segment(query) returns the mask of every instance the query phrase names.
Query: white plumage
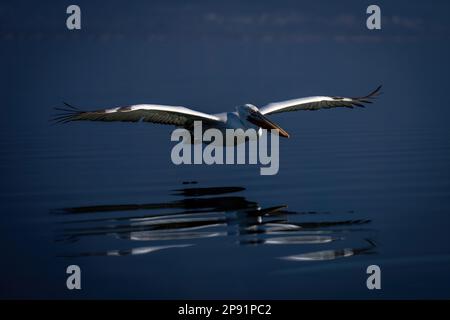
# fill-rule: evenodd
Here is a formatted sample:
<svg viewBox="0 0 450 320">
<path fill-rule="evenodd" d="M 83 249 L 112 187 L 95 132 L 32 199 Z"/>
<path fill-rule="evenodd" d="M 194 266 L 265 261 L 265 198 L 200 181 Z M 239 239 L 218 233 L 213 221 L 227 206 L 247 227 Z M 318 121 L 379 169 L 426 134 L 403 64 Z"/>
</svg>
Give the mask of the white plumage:
<svg viewBox="0 0 450 320">
<path fill-rule="evenodd" d="M 68 104 L 63 108 L 56 108 L 64 113 L 55 116 L 54 120 L 62 123 L 87 120 L 92 121 L 115 121 L 136 122 L 140 121 L 173 125 L 191 130 L 193 125 L 194 121 L 202 121 L 203 129 L 216 128 L 222 131 L 229 129 L 243 129 L 244 131 L 251 128 L 261 132 L 260 128 L 267 129 L 274 129 L 278 130 L 279 134 L 284 137 L 289 137 L 289 134 L 279 126 L 267 118 L 266 115 L 277 113 L 304 110 L 313 110 L 326 109 L 340 107 L 352 108 L 356 106 L 363 107 L 365 103 L 371 103 L 374 98 L 380 93 L 381 85 L 372 92 L 365 96 L 359 97 L 316 96 L 271 103 L 266 105 L 258 109 L 256 106 L 249 104 L 237 107 L 236 111 L 217 114 L 209 114 L 197 111 L 181 106 L 172 106 L 149 104 L 141 104 L 90 111 L 82 111 Z"/>
</svg>

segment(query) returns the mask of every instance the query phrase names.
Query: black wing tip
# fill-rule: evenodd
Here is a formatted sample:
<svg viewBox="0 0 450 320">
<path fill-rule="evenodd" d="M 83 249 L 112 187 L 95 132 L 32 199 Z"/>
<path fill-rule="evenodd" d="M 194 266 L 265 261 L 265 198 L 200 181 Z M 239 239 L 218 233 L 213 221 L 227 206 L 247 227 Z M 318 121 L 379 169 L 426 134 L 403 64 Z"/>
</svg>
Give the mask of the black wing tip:
<svg viewBox="0 0 450 320">
<path fill-rule="evenodd" d="M 72 105 L 67 102 L 64 102 L 63 100 L 63 104 L 67 107 L 71 108 L 71 109 L 79 111 L 79 108 L 76 107 Z"/>
<path fill-rule="evenodd" d="M 379 85 L 371 92 L 367 95 L 362 97 L 352 98 L 356 101 L 362 104 L 367 103 L 373 103 L 373 100 L 381 94 L 383 93 L 381 91 L 382 85 Z"/>
<path fill-rule="evenodd" d="M 382 94 L 381 89 L 383 85 L 379 85 L 379 86 L 365 97 L 363 98 L 373 98 L 381 94 Z"/>
<path fill-rule="evenodd" d="M 381 94 L 383 93 L 381 91 L 382 85 L 379 85 L 371 92 L 367 95 L 366 96 L 350 98 L 354 101 L 352 101 L 352 106 L 355 106 L 363 108 L 366 106 L 363 104 L 369 104 L 373 103 L 373 100 Z"/>
<path fill-rule="evenodd" d="M 61 113 L 55 113 L 51 119 L 49 119 L 50 122 L 54 124 L 62 124 L 67 123 L 73 121 L 75 121 L 77 116 L 84 112 L 82 111 L 76 107 L 66 102 L 63 102 L 64 106 L 62 107 L 54 107 L 53 109 Z"/>
</svg>

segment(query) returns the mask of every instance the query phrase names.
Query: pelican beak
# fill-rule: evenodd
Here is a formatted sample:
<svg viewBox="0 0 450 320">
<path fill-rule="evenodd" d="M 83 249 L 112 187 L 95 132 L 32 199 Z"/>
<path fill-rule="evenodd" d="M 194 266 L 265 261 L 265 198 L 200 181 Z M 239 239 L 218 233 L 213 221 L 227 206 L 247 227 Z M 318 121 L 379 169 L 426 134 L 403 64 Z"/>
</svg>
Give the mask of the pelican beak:
<svg viewBox="0 0 450 320">
<path fill-rule="evenodd" d="M 287 138 L 289 138 L 289 134 L 283 129 L 279 126 L 270 120 L 259 112 L 252 112 L 247 118 L 248 121 L 264 129 L 270 130 L 273 129 L 277 130 L 280 136 Z"/>
</svg>

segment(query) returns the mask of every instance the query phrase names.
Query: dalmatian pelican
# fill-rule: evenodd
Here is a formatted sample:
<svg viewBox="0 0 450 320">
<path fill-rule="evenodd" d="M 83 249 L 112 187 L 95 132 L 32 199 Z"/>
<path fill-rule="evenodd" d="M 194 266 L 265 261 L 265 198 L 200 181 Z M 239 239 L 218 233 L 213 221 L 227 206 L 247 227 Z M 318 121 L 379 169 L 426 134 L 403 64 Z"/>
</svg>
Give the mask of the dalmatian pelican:
<svg viewBox="0 0 450 320">
<path fill-rule="evenodd" d="M 251 104 L 247 104 L 236 107 L 236 111 L 213 114 L 204 113 L 181 106 L 174 106 L 150 104 L 140 104 L 88 111 L 84 111 L 65 103 L 65 107 L 56 109 L 63 112 L 55 116 L 54 121 L 64 123 L 75 121 L 98 121 L 147 122 L 172 125 L 192 131 L 194 122 L 201 121 L 203 130 L 215 128 L 223 132 L 227 129 L 255 129 L 260 136 L 263 129 L 276 130 L 280 136 L 288 138 L 290 134 L 267 117 L 271 114 L 294 111 L 327 109 L 339 107 L 351 108 L 355 107 L 364 107 L 364 104 L 371 103 L 380 93 L 381 85 L 367 95 L 358 97 L 324 96 L 314 96 L 278 102 L 270 103 L 259 108 Z"/>
</svg>

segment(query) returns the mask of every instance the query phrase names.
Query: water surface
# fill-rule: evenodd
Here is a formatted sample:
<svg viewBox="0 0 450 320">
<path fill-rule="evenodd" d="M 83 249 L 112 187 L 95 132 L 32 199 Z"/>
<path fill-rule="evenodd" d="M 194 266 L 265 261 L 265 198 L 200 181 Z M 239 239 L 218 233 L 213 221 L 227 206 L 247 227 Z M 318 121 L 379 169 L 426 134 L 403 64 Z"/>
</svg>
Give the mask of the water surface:
<svg viewBox="0 0 450 320">
<path fill-rule="evenodd" d="M 318 5 L 287 1 L 277 6 L 262 1 L 258 8 L 245 3 L 238 7 L 208 4 L 174 4 L 138 2 L 126 7 L 113 1 L 107 8 L 94 2 L 81 2 L 87 23 L 80 33 L 67 33 L 58 15 L 61 8 L 47 4 L 33 5 L 33 19 L 14 19 L 23 8 L 18 5 L 1 5 L 2 25 L 0 59 L 2 115 L 0 119 L 0 224 L 1 264 L 0 298 L 218 298 L 289 299 L 306 298 L 449 298 L 450 236 L 450 158 L 448 88 L 448 3 L 439 2 L 435 5 L 380 2 L 385 11 L 385 27 L 376 36 L 360 26 L 361 5 L 351 1 L 343 7 L 329 2 Z M 211 113 L 232 110 L 237 105 L 249 102 L 259 106 L 269 102 L 311 95 L 363 95 L 380 84 L 384 93 L 375 103 L 362 110 L 329 110 L 273 115 L 272 119 L 292 134 L 290 139 L 280 139 L 280 170 L 276 176 L 259 176 L 259 166 L 243 165 L 236 166 L 174 165 L 170 159 L 170 127 L 146 124 L 108 123 L 74 123 L 56 126 L 48 123 L 55 107 L 66 101 L 81 107 L 95 108 L 146 102 L 180 105 Z M 82 291 L 66 290 L 66 266 L 78 264 L 82 271 Z M 372 292 L 366 288 L 366 268 L 374 263 L 382 269 L 382 290 Z"/>
</svg>

